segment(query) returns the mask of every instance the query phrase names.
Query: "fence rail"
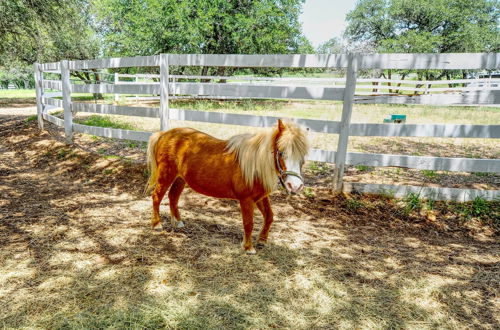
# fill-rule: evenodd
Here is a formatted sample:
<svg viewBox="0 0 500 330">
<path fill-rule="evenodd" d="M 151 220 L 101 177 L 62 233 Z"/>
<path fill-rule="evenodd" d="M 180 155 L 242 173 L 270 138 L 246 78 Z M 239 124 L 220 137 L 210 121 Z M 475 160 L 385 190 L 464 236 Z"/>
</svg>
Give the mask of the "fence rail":
<svg viewBox="0 0 500 330">
<path fill-rule="evenodd" d="M 312 149 L 309 155 L 309 160 L 335 163 L 336 169 L 334 187 L 348 191 L 353 190 L 370 193 L 383 192 L 390 188 L 400 194 L 404 192 L 414 192 L 418 188 L 407 186 L 389 187 L 385 185 L 343 184 L 343 165 L 396 166 L 420 169 L 472 172 L 500 173 L 500 159 L 480 159 L 433 157 L 359 153 L 348 153 L 346 147 L 349 136 L 356 136 L 478 138 L 500 138 L 500 125 L 394 124 L 350 123 L 350 116 L 353 103 L 456 104 L 500 104 L 500 91 L 494 85 L 498 81 L 490 79 L 472 80 L 476 86 L 470 86 L 467 80 L 422 81 L 375 79 L 357 79 L 357 71 L 363 69 L 498 69 L 500 65 L 500 53 L 484 54 L 428 54 L 308 55 L 199 55 L 165 54 L 155 56 L 74 61 L 63 61 L 55 63 L 35 64 L 39 126 L 43 126 L 43 119 L 65 128 L 69 143 L 73 132 L 77 132 L 121 139 L 147 141 L 151 133 L 147 132 L 96 127 L 72 123 L 72 113 L 78 111 L 96 113 L 160 118 L 162 129 L 167 129 L 170 120 L 203 122 L 258 127 L 273 126 L 278 117 L 177 109 L 169 107 L 168 99 L 172 96 L 189 95 L 212 97 L 230 97 L 288 99 L 338 100 L 344 101 L 342 121 L 330 121 L 307 119 L 296 119 L 300 124 L 320 133 L 339 134 L 339 143 L 336 151 Z M 169 66 L 283 67 L 304 68 L 347 68 L 347 78 L 322 79 L 213 76 L 189 76 L 169 75 Z M 72 70 L 80 70 L 129 67 L 137 66 L 160 67 L 160 75 L 136 75 L 132 77 L 158 81 L 109 84 L 71 84 L 68 73 Z M 147 94 L 160 95 L 160 107 L 138 107 L 84 103 L 71 100 L 71 93 L 81 93 Z M 424 188 L 438 198 L 468 200 L 478 196 L 491 199 L 500 197 L 500 191 L 468 191 L 459 193 L 450 188 Z M 417 96 L 383 95 L 362 95 L 362 89 L 390 90 L 408 90 L 425 93 Z M 63 120 L 48 113 L 48 106 L 64 108 L 65 116 Z M 43 89 L 62 90 L 63 100 L 49 96 Z M 61 74 L 61 80 L 43 79 L 43 72 Z M 382 85 L 390 83 L 423 85 L 424 87 Z M 465 84 L 460 87 L 438 87 L 444 84 Z M 225 83 L 214 83 L 216 79 L 235 80 Z M 186 81 L 208 79 L 213 82 L 206 83 Z M 437 94 L 442 91 L 463 93 Z M 311 84 L 303 87 L 304 82 Z"/>
<path fill-rule="evenodd" d="M 358 78 L 356 84 L 355 103 L 382 103 L 386 102 L 393 103 L 405 102 L 405 99 L 397 100 L 379 96 L 383 95 L 392 96 L 404 95 L 412 98 L 408 99 L 408 103 L 417 104 L 461 104 L 468 105 L 473 104 L 469 99 L 473 98 L 476 103 L 487 104 L 497 104 L 500 93 L 500 79 L 496 78 L 441 80 L 412 80 L 369 78 Z M 289 89 L 294 88 L 307 88 L 318 91 L 322 88 L 345 88 L 346 78 L 315 78 L 293 77 L 264 77 L 242 76 L 211 76 L 189 75 L 170 75 L 171 86 L 177 89 L 173 97 L 183 97 L 182 89 L 187 89 L 189 85 L 182 85 L 188 83 L 198 85 L 194 80 L 219 86 L 223 89 L 230 85 L 252 86 L 257 85 L 273 89 L 272 85 L 285 86 Z M 126 85 L 159 84 L 159 74 L 126 74 L 114 73 L 114 85 Z M 200 98 L 236 98 L 255 97 L 248 93 L 241 92 L 234 94 L 217 93 L 213 91 L 204 92 L 201 88 L 197 90 L 191 86 L 189 92 L 183 94 Z M 142 100 L 159 99 L 159 97 L 141 96 L 135 95 L 135 100 Z M 133 81 L 124 81 L 119 78 L 133 79 Z M 115 101 L 119 100 L 118 93 L 115 93 Z M 422 98 L 423 94 L 432 95 Z M 303 99 L 312 99 L 307 96 Z M 249 87 L 254 89 L 258 87 Z"/>
</svg>

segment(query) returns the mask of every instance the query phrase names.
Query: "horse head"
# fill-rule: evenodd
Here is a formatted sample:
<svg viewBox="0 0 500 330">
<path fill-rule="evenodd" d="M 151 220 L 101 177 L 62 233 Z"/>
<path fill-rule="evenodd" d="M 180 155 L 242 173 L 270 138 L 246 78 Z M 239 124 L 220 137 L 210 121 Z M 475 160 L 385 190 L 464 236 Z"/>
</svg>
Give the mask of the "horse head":
<svg viewBox="0 0 500 330">
<path fill-rule="evenodd" d="M 273 150 L 275 166 L 279 180 L 284 189 L 289 193 L 297 193 L 301 191 L 304 185 L 304 180 L 301 174 L 301 168 L 304 163 L 306 155 L 309 149 L 309 143 L 307 137 L 306 131 L 299 126 L 292 122 L 284 122 L 279 118 L 273 143 Z"/>
</svg>

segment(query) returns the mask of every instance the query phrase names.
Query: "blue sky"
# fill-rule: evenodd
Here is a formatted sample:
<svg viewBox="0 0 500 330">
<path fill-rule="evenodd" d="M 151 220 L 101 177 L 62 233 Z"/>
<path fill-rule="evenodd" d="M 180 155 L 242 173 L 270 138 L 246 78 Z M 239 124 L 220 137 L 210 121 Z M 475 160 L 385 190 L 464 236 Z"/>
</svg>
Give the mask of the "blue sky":
<svg viewBox="0 0 500 330">
<path fill-rule="evenodd" d="M 304 34 L 312 43 L 315 48 L 321 43 L 326 41 L 333 37 L 340 37 L 346 26 L 345 17 L 348 12 L 355 8 L 356 0 L 306 0 L 303 8 L 303 12 L 300 18 Z"/>
</svg>

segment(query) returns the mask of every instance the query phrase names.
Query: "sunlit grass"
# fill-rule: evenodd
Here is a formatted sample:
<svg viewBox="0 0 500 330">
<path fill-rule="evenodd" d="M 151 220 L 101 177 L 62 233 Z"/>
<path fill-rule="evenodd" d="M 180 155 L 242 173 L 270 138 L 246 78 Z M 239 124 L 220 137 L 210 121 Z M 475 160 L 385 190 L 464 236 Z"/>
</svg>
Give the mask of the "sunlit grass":
<svg viewBox="0 0 500 330">
<path fill-rule="evenodd" d="M 107 127 L 117 129 L 121 129 L 132 130 L 136 127 L 133 124 L 121 121 L 115 118 L 108 116 L 92 115 L 84 118 L 74 119 L 77 123 L 90 126 L 103 127 Z"/>
<path fill-rule="evenodd" d="M 35 89 L 0 89 L 0 98 L 35 98 L 36 96 Z"/>
</svg>

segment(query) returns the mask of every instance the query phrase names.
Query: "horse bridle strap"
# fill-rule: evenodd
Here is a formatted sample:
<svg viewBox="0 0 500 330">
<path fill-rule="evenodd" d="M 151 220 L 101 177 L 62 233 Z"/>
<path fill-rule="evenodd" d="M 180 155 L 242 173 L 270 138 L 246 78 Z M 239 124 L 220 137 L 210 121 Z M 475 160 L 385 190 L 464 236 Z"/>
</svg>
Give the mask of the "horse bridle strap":
<svg viewBox="0 0 500 330">
<path fill-rule="evenodd" d="M 285 171 L 281 166 L 279 159 L 279 155 L 280 155 L 279 151 L 276 151 L 276 155 L 275 159 L 276 167 L 278 170 L 278 177 L 280 182 L 282 186 L 289 195 L 290 193 L 288 190 L 285 185 L 285 180 L 287 176 L 294 176 L 298 178 L 303 182 L 304 182 L 304 180 L 302 176 L 298 173 L 291 171 Z"/>
</svg>

